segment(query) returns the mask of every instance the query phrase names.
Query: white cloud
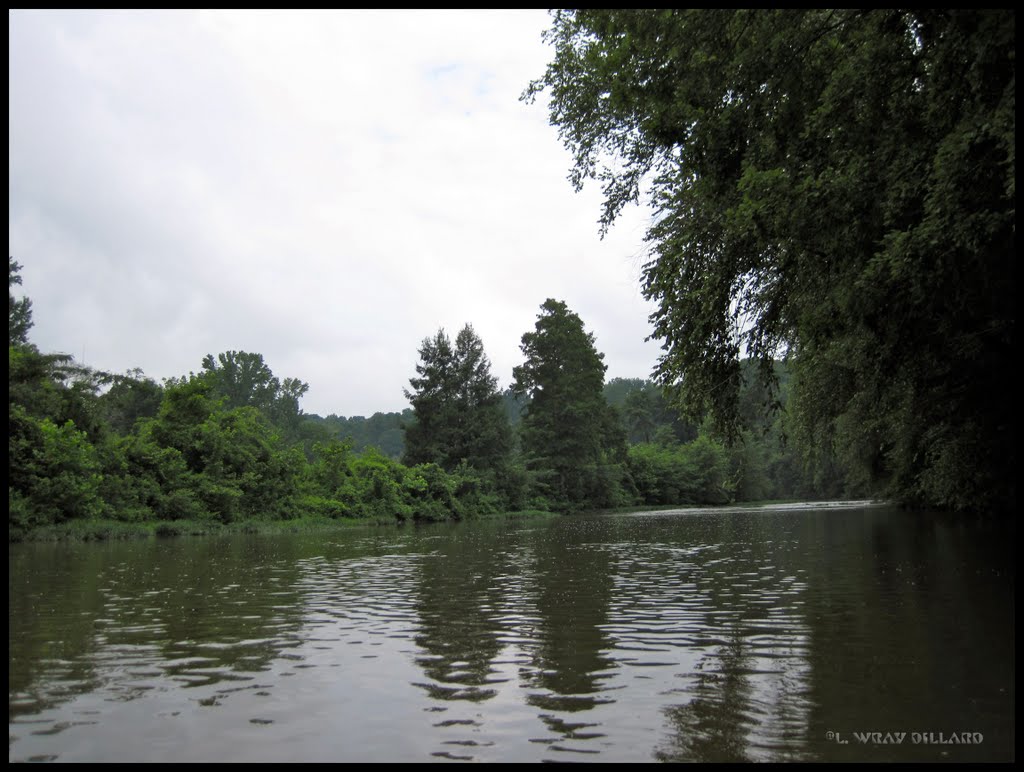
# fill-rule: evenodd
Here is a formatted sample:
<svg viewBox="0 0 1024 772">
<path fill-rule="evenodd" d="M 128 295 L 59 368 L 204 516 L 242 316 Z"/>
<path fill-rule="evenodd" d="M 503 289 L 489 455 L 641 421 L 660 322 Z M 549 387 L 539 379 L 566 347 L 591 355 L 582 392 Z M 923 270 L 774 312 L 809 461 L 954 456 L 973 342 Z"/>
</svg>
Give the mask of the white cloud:
<svg viewBox="0 0 1024 772">
<path fill-rule="evenodd" d="M 631 211 L 603 242 L 598 239 L 599 191 L 576 194 L 565 179 L 571 162 L 542 106 L 517 101 L 530 79 L 540 76 L 551 53 L 539 40 L 548 16 L 537 11 L 149 12 L 14 12 L 9 14 L 9 251 L 23 266 L 23 290 L 33 301 L 35 325 L 29 336 L 41 349 L 69 351 L 97 367 L 119 371 L 138 366 L 158 379 L 197 370 L 204 355 L 231 349 L 258 351 L 279 376 L 299 377 L 311 385 L 304 410 L 349 415 L 401 409 L 420 341 L 443 326 L 453 334 L 467 321 L 480 333 L 502 385 L 520 360 L 519 341 L 547 297 L 563 298 L 595 334 L 612 376 L 648 376 L 657 355 L 639 288 L 645 214 Z"/>
</svg>

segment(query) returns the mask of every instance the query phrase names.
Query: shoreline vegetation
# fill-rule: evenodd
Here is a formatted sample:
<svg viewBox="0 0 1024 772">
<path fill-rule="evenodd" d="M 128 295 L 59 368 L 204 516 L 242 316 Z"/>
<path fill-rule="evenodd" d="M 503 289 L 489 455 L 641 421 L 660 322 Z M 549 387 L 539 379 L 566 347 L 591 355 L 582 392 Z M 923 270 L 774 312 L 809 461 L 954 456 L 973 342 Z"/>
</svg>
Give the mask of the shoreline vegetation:
<svg viewBox="0 0 1024 772">
<path fill-rule="evenodd" d="M 583 321 L 560 300 L 542 303 L 535 330 L 522 335 L 523 364 L 513 369 L 513 383 L 501 392 L 480 339 L 468 323 L 453 340 L 442 330 L 423 340 L 417 372 L 405 394 L 412 407 L 397 420 L 372 422 L 386 430 L 388 451 L 346 432 L 359 422 L 304 414 L 298 405 L 309 386 L 296 378 L 277 378 L 259 354 L 235 350 L 203 357 L 201 371 L 158 383 L 135 370 L 119 376 L 78 365 L 69 355 L 40 353 L 28 340 L 30 303 L 12 299 L 12 339 L 9 351 L 9 541 L 87 541 L 242 533 L 322 532 L 355 526 L 532 517 L 585 512 L 733 504 L 763 500 L 863 498 L 872 492 L 864 480 L 841 463 L 786 441 L 788 377 L 784 363 L 778 365 L 781 400 L 776 410 L 763 411 L 768 396 L 751 377 L 742 392 L 743 419 L 734 435 L 720 433 L 707 417 L 680 414 L 668 390 L 643 379 L 605 379 L 606 365 Z M 10 260 L 10 284 L 19 283 L 18 264 Z"/>
<path fill-rule="evenodd" d="M 224 524 L 216 521 L 176 520 L 129 523 L 115 520 L 75 521 L 41 527 L 25 532 L 11 532 L 8 543 L 85 542 L 154 539 L 181 536 L 220 536 L 244 534 L 259 535 L 294 534 L 302 533 L 323 534 L 339 531 L 349 531 L 355 528 L 380 528 L 403 527 L 407 522 L 393 519 L 380 519 L 299 517 L 291 520 L 250 520 Z M 559 517 L 559 513 L 537 510 L 520 511 L 486 515 L 472 519 L 477 522 Z"/>
<path fill-rule="evenodd" d="M 298 402 L 309 386 L 293 378 L 277 379 L 259 354 L 232 351 L 204 358 L 201 371 L 158 384 L 136 370 L 120 377 L 76 365 L 70 356 L 41 353 L 23 337 L 9 349 L 9 542 L 92 541 L 228 534 L 321 533 L 361 526 L 521 518 L 580 513 L 646 511 L 700 507 L 750 507 L 763 502 L 859 500 L 888 497 L 853 459 L 821 454 L 791 429 L 789 370 L 777 362 L 778 399 L 773 410 L 763 409 L 771 400 L 748 366 L 740 393 L 740 424 L 732 435 L 718 431 L 709 417 L 687 417 L 674 407 L 670 391 L 644 379 L 606 379 L 603 358 L 579 317 L 558 300 L 543 303 L 535 331 L 523 336 L 524 365 L 514 369 L 512 386 L 500 392 L 479 338 L 467 324 L 453 342 L 442 330 L 423 341 L 417 373 L 406 393 L 412 407 L 398 422 L 401 443 L 391 455 L 368 443 L 357 451 L 345 423 L 302 414 Z M 18 266 L 11 260 L 13 286 Z"/>
<path fill-rule="evenodd" d="M 225 524 L 212 520 L 172 520 L 141 522 L 127 522 L 111 519 L 88 521 L 73 521 L 43 526 L 27 531 L 12 531 L 9 535 L 9 543 L 97 542 L 154 539 L 187 536 L 204 536 L 305 534 L 325 534 L 356 529 L 399 528 L 419 525 L 425 521 L 404 521 L 393 518 L 364 519 L 347 517 L 331 518 L 306 516 L 288 520 L 248 520 Z M 805 503 L 811 506 L 819 502 L 790 499 L 780 499 L 711 505 L 689 504 L 639 505 L 566 513 L 535 509 L 492 513 L 453 522 L 493 522 L 579 516 L 669 512 L 690 510 L 731 512 L 736 510 L 771 509 L 785 504 Z M 843 503 L 864 504 L 860 501 Z"/>
</svg>

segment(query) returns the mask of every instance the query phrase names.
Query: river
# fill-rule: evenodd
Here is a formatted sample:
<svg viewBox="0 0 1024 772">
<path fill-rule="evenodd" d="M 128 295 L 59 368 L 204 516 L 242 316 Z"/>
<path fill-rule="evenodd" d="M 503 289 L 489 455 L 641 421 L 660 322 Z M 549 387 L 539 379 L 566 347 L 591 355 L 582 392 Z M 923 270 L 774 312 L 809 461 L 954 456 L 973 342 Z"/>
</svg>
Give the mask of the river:
<svg viewBox="0 0 1024 772">
<path fill-rule="evenodd" d="M 319 535 L 189 537 L 97 544 L 14 544 L 9 547 L 9 760 L 89 762 L 772 761 L 1011 761 L 1014 757 L 1014 539 L 1007 527 L 907 515 L 880 504 L 839 503 L 667 511 L 371 529 Z"/>
</svg>

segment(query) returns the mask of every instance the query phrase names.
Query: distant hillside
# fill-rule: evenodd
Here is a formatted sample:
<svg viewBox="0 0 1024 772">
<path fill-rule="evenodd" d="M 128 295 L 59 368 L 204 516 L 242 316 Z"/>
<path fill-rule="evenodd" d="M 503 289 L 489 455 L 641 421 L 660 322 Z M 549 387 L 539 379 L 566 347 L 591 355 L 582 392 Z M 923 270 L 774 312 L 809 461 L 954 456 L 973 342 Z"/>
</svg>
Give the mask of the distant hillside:
<svg viewBox="0 0 1024 772">
<path fill-rule="evenodd" d="M 690 442 L 698 435 L 698 427 L 680 417 L 670 405 L 662 388 L 649 379 L 635 378 L 613 378 L 604 385 L 604 398 L 617 412 L 630 444 L 658 441 Z M 305 418 L 328 433 L 330 437 L 351 440 L 353 449 L 358 452 L 372 446 L 394 459 L 401 459 L 404 449 L 404 433 L 402 427 L 416 421 L 412 408 L 407 408 L 401 412 L 375 413 L 370 417 L 358 416 L 347 417 L 331 414 L 325 418 L 315 414 L 305 414 Z M 741 407 L 746 428 L 764 430 L 766 426 L 758 411 L 766 396 L 760 389 L 745 387 Z M 502 394 L 505 411 L 511 426 L 517 427 L 529 402 L 524 398 L 516 397 L 509 387 Z M 776 369 L 785 396 L 789 380 L 788 370 L 780 362 Z M 744 370 L 749 369 L 749 363 L 744 362 Z"/>
</svg>

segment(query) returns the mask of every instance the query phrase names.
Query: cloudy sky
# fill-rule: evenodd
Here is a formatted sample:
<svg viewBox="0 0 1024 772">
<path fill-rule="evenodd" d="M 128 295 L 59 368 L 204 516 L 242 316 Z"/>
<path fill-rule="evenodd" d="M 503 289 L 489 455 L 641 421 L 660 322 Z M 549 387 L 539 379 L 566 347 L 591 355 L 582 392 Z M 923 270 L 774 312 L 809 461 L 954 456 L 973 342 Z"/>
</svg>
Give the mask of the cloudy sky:
<svg viewBox="0 0 1024 772">
<path fill-rule="evenodd" d="M 595 185 L 575 194 L 567 178 L 571 162 L 541 101 L 531 106 L 518 100 L 530 80 L 540 76 L 553 51 L 540 40 L 550 18 L 544 11 L 228 12 L 9 12 L 9 252 L 23 267 L 20 289 L 33 302 L 32 342 L 45 352 L 63 351 L 96 368 L 121 372 L 137 367 L 156 380 L 199 370 L 204 354 L 240 350 L 261 353 L 276 375 L 307 381 L 306 413 L 352 415 L 401 410 L 421 340 L 443 327 L 453 336 L 468 321 L 480 336 L 503 388 L 522 359 L 519 344 L 547 297 L 564 300 L 594 334 L 612 377 L 647 377 L 660 350 L 648 341 L 650 306 L 639 293 L 648 212 L 634 207 L 602 242 L 597 229 L 601 195 Z"/>
</svg>

